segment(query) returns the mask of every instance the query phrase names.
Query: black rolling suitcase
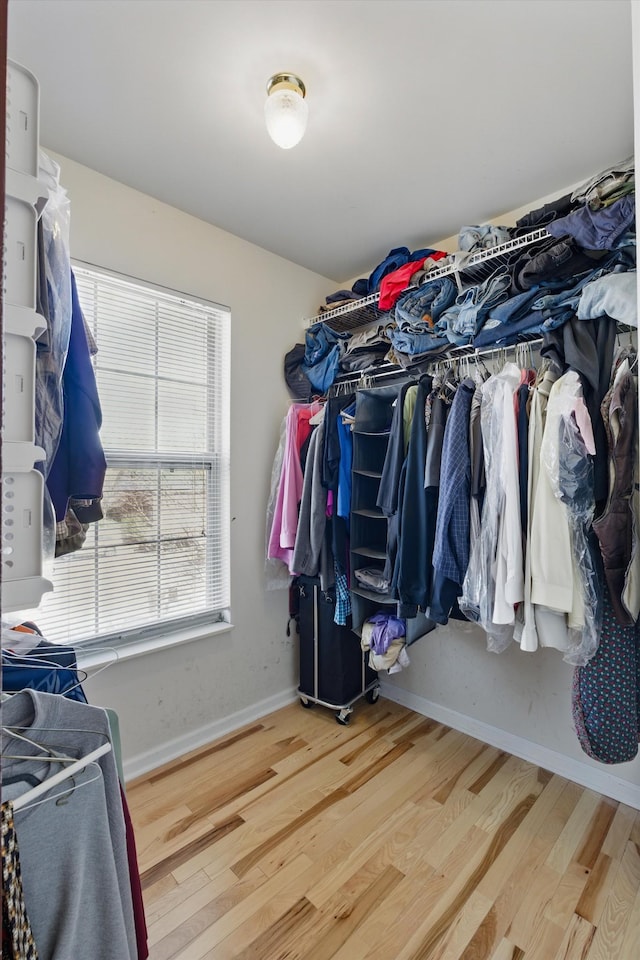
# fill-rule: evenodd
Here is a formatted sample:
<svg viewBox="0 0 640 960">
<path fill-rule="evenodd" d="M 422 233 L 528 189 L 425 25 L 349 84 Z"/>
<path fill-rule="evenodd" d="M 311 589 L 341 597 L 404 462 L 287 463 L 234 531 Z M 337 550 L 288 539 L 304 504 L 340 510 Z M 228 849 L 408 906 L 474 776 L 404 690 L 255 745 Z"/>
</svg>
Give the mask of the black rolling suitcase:
<svg viewBox="0 0 640 960">
<path fill-rule="evenodd" d="M 351 630 L 350 617 L 345 627 L 334 623 L 335 593 L 333 589 L 327 592 L 321 590 L 319 579 L 300 576 L 295 580 L 299 598 L 299 672 L 300 682 L 298 692 L 303 705 L 321 704 L 337 711 L 336 718 L 340 723 L 348 723 L 355 701 L 364 696 L 370 702 L 375 702 L 379 693 L 378 674 L 368 666 L 368 655 L 362 651 L 359 639 Z"/>
</svg>

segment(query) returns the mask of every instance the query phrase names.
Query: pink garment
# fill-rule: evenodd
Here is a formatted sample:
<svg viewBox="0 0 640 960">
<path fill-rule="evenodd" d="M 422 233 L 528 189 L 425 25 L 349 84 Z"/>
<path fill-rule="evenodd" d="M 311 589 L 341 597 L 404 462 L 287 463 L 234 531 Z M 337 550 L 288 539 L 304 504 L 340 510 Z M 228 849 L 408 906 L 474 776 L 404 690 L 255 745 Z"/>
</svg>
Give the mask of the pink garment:
<svg viewBox="0 0 640 960">
<path fill-rule="evenodd" d="M 302 495 L 303 475 L 300 460 L 300 451 L 302 444 L 311 431 L 309 421 L 321 408 L 320 402 L 310 404 L 292 404 L 287 414 L 286 422 L 285 449 L 282 469 L 274 511 L 274 515 L 268 548 L 268 559 L 280 559 L 291 570 L 298 521 L 298 506 Z"/>
</svg>

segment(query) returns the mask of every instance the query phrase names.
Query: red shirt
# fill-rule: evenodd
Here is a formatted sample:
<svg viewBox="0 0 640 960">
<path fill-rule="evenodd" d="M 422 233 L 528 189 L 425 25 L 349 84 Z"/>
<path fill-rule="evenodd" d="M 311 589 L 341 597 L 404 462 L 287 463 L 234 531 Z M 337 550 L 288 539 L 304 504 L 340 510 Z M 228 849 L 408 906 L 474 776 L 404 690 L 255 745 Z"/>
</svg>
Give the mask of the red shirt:
<svg viewBox="0 0 640 960">
<path fill-rule="evenodd" d="M 408 287 L 411 276 L 422 268 L 427 259 L 438 260 L 448 255 L 443 251 L 435 251 L 421 260 L 411 261 L 394 271 L 388 274 L 382 279 L 380 287 L 380 295 L 378 305 L 381 310 L 389 310 L 393 307 L 403 291 Z"/>
</svg>

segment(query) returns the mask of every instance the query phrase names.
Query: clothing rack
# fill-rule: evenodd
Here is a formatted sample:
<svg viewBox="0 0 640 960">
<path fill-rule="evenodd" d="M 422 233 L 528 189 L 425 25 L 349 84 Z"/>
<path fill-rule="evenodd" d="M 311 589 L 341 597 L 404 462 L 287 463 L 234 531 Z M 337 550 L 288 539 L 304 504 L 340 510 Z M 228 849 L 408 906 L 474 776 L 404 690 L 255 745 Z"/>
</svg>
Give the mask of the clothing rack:
<svg viewBox="0 0 640 960">
<path fill-rule="evenodd" d="M 351 387 L 364 386 L 374 386 L 377 380 L 389 381 L 395 378 L 402 379 L 416 375 L 420 375 L 438 364 L 444 364 L 466 359 L 473 361 L 480 360 L 524 346 L 535 347 L 543 344 L 543 337 L 533 335 L 528 338 L 523 336 L 516 343 L 494 347 L 476 348 L 472 345 L 453 347 L 445 353 L 434 354 L 432 358 L 425 359 L 414 367 L 404 368 L 394 365 L 387 364 L 379 368 L 377 372 L 362 371 L 357 375 L 348 375 L 344 377 L 338 377 L 329 389 L 329 396 L 335 396 Z M 624 332 L 630 329 L 619 323 L 618 328 L 624 327 Z"/>
<path fill-rule="evenodd" d="M 442 277 L 454 275 L 459 291 L 466 285 L 476 284 L 483 281 L 501 264 L 506 265 L 509 255 L 515 251 L 549 238 L 546 228 L 541 228 L 512 239 L 502 244 L 475 252 L 458 251 L 449 255 L 445 265 L 431 269 L 422 283 L 427 283 Z M 349 331 L 389 316 L 389 312 L 381 311 L 378 306 L 380 290 L 366 297 L 346 303 L 304 321 L 305 326 L 309 327 L 319 322 L 323 322 L 336 332 Z"/>
</svg>

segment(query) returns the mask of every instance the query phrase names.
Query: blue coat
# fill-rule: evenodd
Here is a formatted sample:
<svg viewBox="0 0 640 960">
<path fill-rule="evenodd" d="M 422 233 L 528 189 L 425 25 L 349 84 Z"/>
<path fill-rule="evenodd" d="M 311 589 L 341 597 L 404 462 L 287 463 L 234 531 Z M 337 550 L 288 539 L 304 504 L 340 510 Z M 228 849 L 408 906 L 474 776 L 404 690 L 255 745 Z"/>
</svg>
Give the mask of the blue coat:
<svg viewBox="0 0 640 960">
<path fill-rule="evenodd" d="M 59 445 L 47 478 L 47 486 L 53 503 L 57 523 L 64 519 L 69 498 L 98 500 L 102 495 L 106 461 L 99 433 L 102 421 L 102 415 L 95 376 L 74 277 L 72 272 L 72 318 L 69 346 L 63 374 L 64 410 L 63 426 Z M 98 504 L 84 511 L 74 508 L 79 520 L 85 523 L 99 520 L 103 516 Z"/>
</svg>

